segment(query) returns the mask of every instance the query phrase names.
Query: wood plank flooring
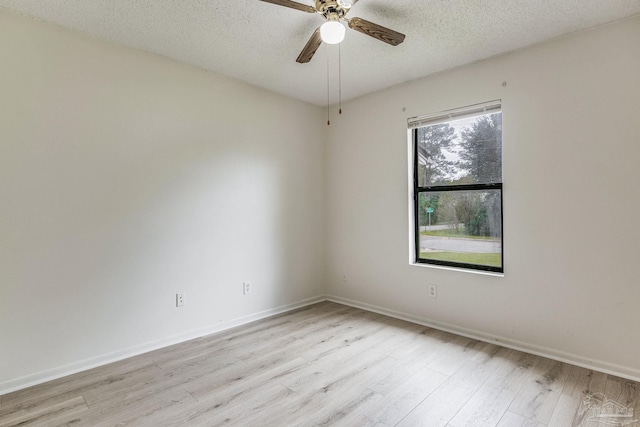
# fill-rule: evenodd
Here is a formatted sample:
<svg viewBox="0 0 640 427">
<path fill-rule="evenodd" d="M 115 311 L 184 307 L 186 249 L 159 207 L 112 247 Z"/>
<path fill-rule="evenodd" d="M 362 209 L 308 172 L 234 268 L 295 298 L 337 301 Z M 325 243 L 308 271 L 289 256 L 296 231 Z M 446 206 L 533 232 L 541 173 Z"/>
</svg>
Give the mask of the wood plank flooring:
<svg viewBox="0 0 640 427">
<path fill-rule="evenodd" d="M 325 302 L 209 336 L 176 345 L 12 393 L 0 396 L 0 426 L 335 426 L 406 426 L 591 427 L 619 426 L 640 427 L 639 383 L 485 343 L 339 304 Z"/>
</svg>

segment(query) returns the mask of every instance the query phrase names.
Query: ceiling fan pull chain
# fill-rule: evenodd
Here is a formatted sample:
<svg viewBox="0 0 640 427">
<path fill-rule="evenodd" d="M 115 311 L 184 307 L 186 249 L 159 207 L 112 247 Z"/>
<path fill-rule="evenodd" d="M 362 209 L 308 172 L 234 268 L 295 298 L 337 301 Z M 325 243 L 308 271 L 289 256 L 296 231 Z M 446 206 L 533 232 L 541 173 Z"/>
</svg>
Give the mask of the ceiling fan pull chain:
<svg viewBox="0 0 640 427">
<path fill-rule="evenodd" d="M 341 92 L 342 88 L 341 83 L 341 48 L 339 43 L 338 47 L 339 53 L 338 51 L 339 69 L 339 113 L 341 116 L 342 112 L 342 99 Z"/>
<path fill-rule="evenodd" d="M 330 124 L 330 88 L 329 67 L 329 48 L 328 44 L 325 44 L 326 46 L 327 70 L 327 122 L 328 127 Z"/>
</svg>

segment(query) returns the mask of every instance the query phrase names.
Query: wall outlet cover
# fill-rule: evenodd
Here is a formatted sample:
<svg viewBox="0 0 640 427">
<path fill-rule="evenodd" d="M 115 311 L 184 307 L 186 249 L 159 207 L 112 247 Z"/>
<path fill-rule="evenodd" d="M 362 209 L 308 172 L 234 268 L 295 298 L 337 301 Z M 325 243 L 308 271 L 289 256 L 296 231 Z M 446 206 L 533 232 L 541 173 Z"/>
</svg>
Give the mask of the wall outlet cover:
<svg viewBox="0 0 640 427">
<path fill-rule="evenodd" d="M 252 282 L 248 281 L 244 281 L 246 282 L 243 282 L 243 294 L 246 295 L 252 293 L 253 289 L 253 287 Z"/>
<path fill-rule="evenodd" d="M 430 284 L 428 288 L 428 296 L 431 298 L 437 298 L 437 285 L 433 284 Z"/>
<path fill-rule="evenodd" d="M 177 293 L 176 296 L 176 307 L 181 307 L 185 305 L 186 303 L 186 294 L 184 293 Z"/>
</svg>

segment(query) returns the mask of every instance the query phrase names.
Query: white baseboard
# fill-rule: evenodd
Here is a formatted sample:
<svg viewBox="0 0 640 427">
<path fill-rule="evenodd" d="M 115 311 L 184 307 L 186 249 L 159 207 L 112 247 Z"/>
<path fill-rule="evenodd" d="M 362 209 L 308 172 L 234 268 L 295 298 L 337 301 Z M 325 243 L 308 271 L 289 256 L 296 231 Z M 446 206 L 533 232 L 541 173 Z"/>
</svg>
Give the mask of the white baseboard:
<svg viewBox="0 0 640 427">
<path fill-rule="evenodd" d="M 455 325 L 434 321 L 430 319 L 412 315 L 369 304 L 332 295 L 327 295 L 327 300 L 396 318 L 458 335 L 528 353 L 612 375 L 640 382 L 640 370 L 603 361 L 590 359 L 579 355 L 568 353 L 550 348 L 535 345 L 488 334 L 477 330 L 459 327 Z"/>
<path fill-rule="evenodd" d="M 125 349 L 32 374 L 0 383 L 0 396 L 15 391 L 90 369 L 101 366 L 189 340 L 220 332 L 241 325 L 324 301 L 330 301 L 377 313 L 485 342 L 536 355 L 640 382 L 640 370 L 587 358 L 581 356 L 488 334 L 483 332 L 436 321 L 349 299 L 331 295 L 315 297 L 227 321 L 199 329 L 134 346 Z"/>
<path fill-rule="evenodd" d="M 258 320 L 297 309 L 326 300 L 325 296 L 318 296 L 260 312 L 183 333 L 152 341 L 106 354 L 75 362 L 0 383 L 0 396 L 15 391 L 56 379 L 90 369 L 118 361 L 172 345 L 219 332 Z"/>
</svg>

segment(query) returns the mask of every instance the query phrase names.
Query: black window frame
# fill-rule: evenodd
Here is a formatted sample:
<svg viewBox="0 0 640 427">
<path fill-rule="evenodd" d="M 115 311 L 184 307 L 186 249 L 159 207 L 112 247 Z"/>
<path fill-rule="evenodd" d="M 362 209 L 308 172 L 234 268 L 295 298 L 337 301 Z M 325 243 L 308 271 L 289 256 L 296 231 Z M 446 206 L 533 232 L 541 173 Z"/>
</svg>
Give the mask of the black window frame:
<svg viewBox="0 0 640 427">
<path fill-rule="evenodd" d="M 418 135 L 418 128 L 424 126 L 415 126 L 412 130 L 413 195 L 413 225 L 415 241 L 414 243 L 415 257 L 414 262 L 417 264 L 425 264 L 457 268 L 498 273 L 504 273 L 504 225 L 503 202 L 503 182 L 497 182 L 477 184 L 452 185 L 452 184 L 441 185 L 419 186 L 419 181 L 418 174 L 419 170 Z M 501 263 L 500 267 L 491 266 L 479 264 L 472 264 L 421 258 L 420 253 L 419 196 L 422 193 L 466 191 L 481 191 L 484 190 L 499 190 L 500 199 L 501 243 Z M 452 116 L 451 120 L 457 119 Z M 482 114 L 478 112 L 478 116 Z"/>
</svg>

